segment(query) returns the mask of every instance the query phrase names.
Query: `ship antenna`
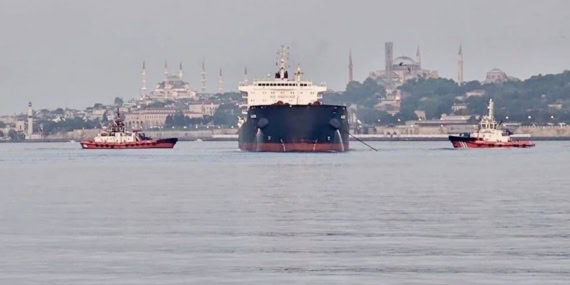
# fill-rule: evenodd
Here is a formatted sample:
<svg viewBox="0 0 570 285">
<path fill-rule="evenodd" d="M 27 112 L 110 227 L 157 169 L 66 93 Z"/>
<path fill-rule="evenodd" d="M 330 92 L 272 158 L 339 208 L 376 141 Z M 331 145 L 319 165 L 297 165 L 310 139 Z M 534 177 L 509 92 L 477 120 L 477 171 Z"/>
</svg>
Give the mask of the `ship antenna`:
<svg viewBox="0 0 570 285">
<path fill-rule="evenodd" d="M 282 45 L 280 50 L 279 50 L 277 54 L 278 54 L 277 64 L 275 64 L 281 68 L 284 68 L 286 64 L 288 55 L 288 47 L 286 47 Z"/>
<path fill-rule="evenodd" d="M 489 102 L 489 107 L 488 105 L 489 113 L 489 119 L 494 121 L 494 103 L 492 99 L 490 99 Z"/>
<path fill-rule="evenodd" d="M 288 47 L 282 46 L 280 50 L 277 52 L 278 56 L 278 59 L 276 64 L 279 68 L 276 74 L 276 79 L 286 79 L 288 78 L 288 74 L 286 70 L 287 63 L 288 59 Z"/>
</svg>

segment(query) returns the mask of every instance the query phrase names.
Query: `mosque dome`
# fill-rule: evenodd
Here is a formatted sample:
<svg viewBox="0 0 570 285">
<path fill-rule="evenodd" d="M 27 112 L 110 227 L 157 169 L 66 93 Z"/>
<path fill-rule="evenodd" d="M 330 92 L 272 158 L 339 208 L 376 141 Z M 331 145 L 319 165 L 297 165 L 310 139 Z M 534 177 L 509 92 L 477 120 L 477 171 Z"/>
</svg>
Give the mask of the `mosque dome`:
<svg viewBox="0 0 570 285">
<path fill-rule="evenodd" d="M 393 60 L 395 66 L 396 65 L 413 65 L 417 64 L 417 62 L 411 58 L 406 56 L 402 56 L 398 57 Z"/>
<path fill-rule="evenodd" d="M 494 68 L 487 73 L 505 73 L 505 72 L 498 68 Z"/>
<path fill-rule="evenodd" d="M 169 76 L 168 81 L 168 87 L 172 89 L 180 89 L 189 88 L 189 83 L 182 80 L 177 76 Z M 165 87 L 166 81 L 162 81 L 157 84 L 156 88 L 159 89 L 164 89 Z"/>
</svg>

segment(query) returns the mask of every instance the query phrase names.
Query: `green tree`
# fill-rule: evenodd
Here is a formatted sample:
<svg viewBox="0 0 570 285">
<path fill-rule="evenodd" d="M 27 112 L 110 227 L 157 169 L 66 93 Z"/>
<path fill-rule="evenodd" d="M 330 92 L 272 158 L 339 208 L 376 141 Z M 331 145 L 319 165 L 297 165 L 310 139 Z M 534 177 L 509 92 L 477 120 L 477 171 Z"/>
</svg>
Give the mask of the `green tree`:
<svg viewBox="0 0 570 285">
<path fill-rule="evenodd" d="M 237 125 L 238 117 L 240 114 L 240 110 L 237 104 L 231 103 L 226 103 L 228 104 L 223 104 L 219 106 L 215 113 L 213 117 L 213 124 L 221 126 L 233 126 Z"/>
<path fill-rule="evenodd" d="M 369 78 L 362 83 L 355 81 L 348 83 L 345 92 L 328 93 L 324 98 L 324 102 L 329 104 L 350 105 L 354 104 L 365 107 L 370 108 L 374 107 L 378 103 L 381 98 L 385 97 L 386 93 L 385 89 L 374 80 Z"/>
<path fill-rule="evenodd" d="M 101 123 L 107 125 L 109 121 L 108 116 L 108 111 L 105 111 L 103 115 L 102 114 Z"/>
<path fill-rule="evenodd" d="M 358 117 L 360 121 L 366 124 L 373 125 L 379 125 L 394 124 L 398 123 L 397 118 L 398 120 L 399 116 L 393 116 L 388 113 L 384 111 L 380 111 L 373 108 L 362 107 L 358 109 Z"/>
<path fill-rule="evenodd" d="M 81 118 L 74 118 L 70 119 L 66 119 L 58 122 L 56 122 L 49 120 L 43 120 L 38 122 L 40 126 L 41 133 L 45 135 L 53 134 L 60 132 L 67 132 L 79 129 L 92 129 L 101 127 L 101 123 L 97 120 L 90 120 L 86 121 Z"/>
<path fill-rule="evenodd" d="M 226 92 L 222 94 L 216 94 L 217 99 L 221 101 L 231 101 L 240 102 L 244 101 L 243 98 L 242 94 L 238 92 Z"/>
<path fill-rule="evenodd" d="M 14 129 L 10 129 L 8 133 L 8 137 L 9 137 L 11 141 L 18 142 L 16 141 L 21 141 L 25 140 L 25 136 L 23 133 L 15 131 Z"/>
<path fill-rule="evenodd" d="M 176 125 L 174 125 L 174 120 L 172 115 L 168 115 L 165 120 L 165 126 L 166 128 L 170 128 Z"/>
<path fill-rule="evenodd" d="M 428 119 L 439 119 L 443 113 L 448 114 L 451 112 L 451 107 L 458 96 L 464 95 L 464 89 L 452 80 L 446 79 L 419 79 L 417 80 L 411 80 L 407 82 L 399 88 L 405 95 L 401 103 L 401 111 L 403 119 L 410 119 L 415 117 L 414 110 L 424 110 Z M 471 83 L 474 88 L 477 84 Z"/>
<path fill-rule="evenodd" d="M 481 97 L 477 96 L 473 96 L 471 97 L 470 97 L 466 100 L 468 113 L 473 114 L 483 114 L 487 113 L 487 109 L 489 100 L 489 96 L 483 96 Z"/>
</svg>

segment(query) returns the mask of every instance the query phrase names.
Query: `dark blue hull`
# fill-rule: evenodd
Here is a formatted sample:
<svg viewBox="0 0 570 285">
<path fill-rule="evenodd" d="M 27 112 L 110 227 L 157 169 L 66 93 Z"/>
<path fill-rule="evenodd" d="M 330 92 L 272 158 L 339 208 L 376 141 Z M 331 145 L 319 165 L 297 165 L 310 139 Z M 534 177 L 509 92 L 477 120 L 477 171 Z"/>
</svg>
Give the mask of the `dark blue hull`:
<svg viewBox="0 0 570 285">
<path fill-rule="evenodd" d="M 249 108 L 246 121 L 239 130 L 239 149 L 246 151 L 297 152 L 340 152 L 347 151 L 349 147 L 349 125 L 347 120 L 348 116 L 346 107 L 334 105 L 265 105 L 261 106 L 253 106 Z"/>
</svg>

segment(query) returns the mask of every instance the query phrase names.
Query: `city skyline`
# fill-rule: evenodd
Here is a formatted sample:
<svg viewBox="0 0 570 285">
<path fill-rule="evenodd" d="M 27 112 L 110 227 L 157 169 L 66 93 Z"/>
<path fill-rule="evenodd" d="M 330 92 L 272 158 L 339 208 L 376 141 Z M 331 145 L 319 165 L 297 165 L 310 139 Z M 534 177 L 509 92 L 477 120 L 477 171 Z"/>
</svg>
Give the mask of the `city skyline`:
<svg viewBox="0 0 570 285">
<path fill-rule="evenodd" d="M 119 1 L 115 3 L 52 1 L 3 1 L 0 5 L 0 30 L 5 36 L 4 44 L 0 46 L 0 115 L 24 110 L 30 100 L 39 108 L 73 107 L 80 108 L 97 103 L 111 102 L 115 97 L 134 98 L 140 94 L 141 62 L 146 62 L 147 87 L 150 91 L 165 76 L 160 72 L 165 60 L 184 63 L 184 76 L 194 90 L 201 91 L 202 62 L 206 61 L 208 71 L 207 92 L 215 92 L 218 83 L 216 70 L 224 69 L 224 91 L 237 91 L 238 82 L 243 80 L 243 69 L 247 65 L 250 81 L 274 72 L 274 52 L 283 44 L 291 47 L 291 66 L 302 65 L 307 77 L 317 82 L 326 82 L 331 89 L 342 90 L 347 82 L 347 53 L 352 53 L 354 80 L 363 81 L 371 71 L 384 67 L 384 42 L 391 41 L 399 46 L 394 56 L 413 55 L 419 44 L 422 54 L 422 65 L 438 71 L 441 77 L 457 80 L 457 46 L 462 44 L 464 59 L 464 81 L 485 80 L 485 73 L 496 67 L 515 77 L 525 79 L 536 74 L 558 73 L 570 68 L 570 60 L 566 53 L 570 48 L 570 21 L 563 15 L 570 5 L 564 1 L 529 2 L 522 6 L 519 1 L 479 1 L 475 3 L 464 1 L 439 1 L 428 3 L 409 1 L 402 3 L 359 1 L 352 3 L 329 3 L 325 1 L 292 1 L 289 5 L 292 16 L 283 22 L 275 21 L 273 13 L 264 12 L 280 8 L 277 2 L 247 1 L 191 2 Z M 167 21 L 148 20 L 160 9 L 168 9 L 170 16 Z M 201 8 L 205 13 L 192 13 L 193 17 L 186 17 L 186 12 Z M 328 11 L 322 15 L 316 11 Z M 387 10 L 395 12 L 380 13 Z"/>
</svg>

